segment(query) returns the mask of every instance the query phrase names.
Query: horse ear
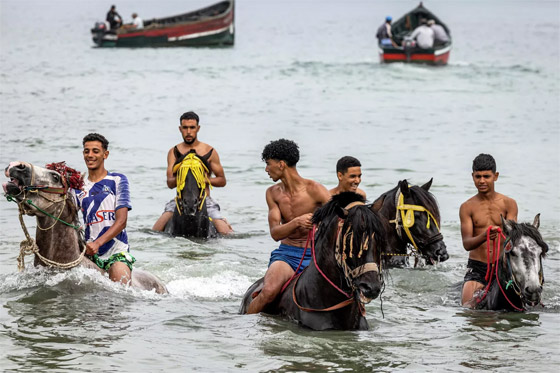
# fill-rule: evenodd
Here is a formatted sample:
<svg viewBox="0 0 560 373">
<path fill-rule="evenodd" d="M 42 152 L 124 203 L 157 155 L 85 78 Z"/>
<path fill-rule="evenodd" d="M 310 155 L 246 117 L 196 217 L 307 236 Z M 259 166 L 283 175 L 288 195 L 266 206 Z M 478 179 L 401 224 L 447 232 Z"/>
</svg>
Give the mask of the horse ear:
<svg viewBox="0 0 560 373">
<path fill-rule="evenodd" d="M 539 228 L 540 224 L 540 213 L 538 213 L 535 217 L 532 225 L 537 229 Z"/>
<path fill-rule="evenodd" d="M 500 214 L 502 226 L 505 234 L 509 233 L 512 229 L 512 226 L 510 222 L 508 220 L 504 219 L 503 215 Z"/>
<path fill-rule="evenodd" d="M 342 219 L 346 219 L 346 218 L 348 215 L 348 210 L 345 209 L 339 206 L 338 205 L 335 209 L 338 216 Z"/>
<path fill-rule="evenodd" d="M 431 178 L 428 182 L 421 186 L 421 188 L 425 190 L 426 191 L 428 191 L 430 188 L 432 184 L 433 178 Z"/>
<path fill-rule="evenodd" d="M 401 181 L 400 182 L 399 184 L 401 193 L 405 196 L 409 196 L 410 194 L 409 186 L 407 180 L 405 179 Z"/>
</svg>

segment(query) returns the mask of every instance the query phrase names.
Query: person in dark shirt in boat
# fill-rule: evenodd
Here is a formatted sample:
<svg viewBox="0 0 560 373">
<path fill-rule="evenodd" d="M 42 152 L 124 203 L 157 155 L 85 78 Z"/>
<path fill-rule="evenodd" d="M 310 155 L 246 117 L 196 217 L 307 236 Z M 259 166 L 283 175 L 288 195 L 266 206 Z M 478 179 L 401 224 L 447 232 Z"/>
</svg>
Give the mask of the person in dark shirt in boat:
<svg viewBox="0 0 560 373">
<path fill-rule="evenodd" d="M 279 294 L 285 282 L 293 276 L 304 253 L 307 238 L 312 226 L 311 218 L 314 211 L 332 197 L 324 186 L 314 181 L 301 177 L 296 169 L 296 165 L 299 160 L 299 148 L 292 140 L 280 139 L 267 144 L 262 153 L 262 158 L 266 163 L 266 172 L 274 182 L 281 181 L 266 190 L 266 200 L 268 207 L 268 220 L 271 237 L 276 241 L 281 241 L 280 247 L 272 252 L 269 263 L 269 267 L 265 275 L 262 291 L 253 299 L 248 308 L 247 313 L 252 314 L 261 312 L 267 304 L 273 301 Z M 311 258 L 310 250 L 308 249 L 298 273 L 302 271 L 308 265 Z"/>
<path fill-rule="evenodd" d="M 428 21 L 428 25 L 434 32 L 434 46 L 438 46 L 443 45 L 449 42 L 449 37 L 443 26 L 435 23 L 435 20 L 432 19 Z"/>
<path fill-rule="evenodd" d="M 122 24 L 122 17 L 117 13 L 115 5 L 112 5 L 109 12 L 108 12 L 106 16 L 106 20 L 110 25 L 110 29 L 115 30 L 113 29 L 118 29 Z"/>
<path fill-rule="evenodd" d="M 366 193 L 358 187 L 361 182 L 362 173 L 361 168 L 361 164 L 359 160 L 351 156 L 344 156 L 338 160 L 336 167 L 337 175 L 339 182 L 337 186 L 329 191 L 331 195 L 337 194 L 350 191 L 362 195 L 365 200 L 366 198 Z"/>
<path fill-rule="evenodd" d="M 469 256 L 466 273 L 462 290 L 462 297 L 461 304 L 465 307 L 474 308 L 476 304 L 477 293 L 487 285 L 485 278 L 488 266 L 494 253 L 490 252 L 490 259 L 487 254 L 487 233 L 490 229 L 489 237 L 492 241 L 497 239 L 501 225 L 501 215 L 506 219 L 517 220 L 518 207 L 515 200 L 511 198 L 496 192 L 494 186 L 499 174 L 496 170 L 496 164 L 494 158 L 488 154 L 480 154 L 474 159 L 472 169 L 472 177 L 478 193 L 462 204 L 459 211 L 461 226 L 461 232 L 464 249 L 469 252 Z M 488 243 L 492 251 L 492 243 Z"/>
<path fill-rule="evenodd" d="M 416 44 L 419 48 L 424 49 L 428 49 L 433 48 L 434 44 L 434 32 L 427 24 L 427 20 L 423 18 L 420 21 L 420 26 L 417 27 L 410 36 L 410 39 L 416 40 Z"/>
<path fill-rule="evenodd" d="M 387 16 L 384 23 L 378 28 L 376 36 L 378 40 L 378 43 L 382 45 L 389 45 L 387 46 L 393 45 L 391 27 L 392 18 L 391 16 Z"/>
<path fill-rule="evenodd" d="M 199 141 L 197 135 L 200 129 L 199 120 L 199 116 L 195 113 L 191 111 L 181 114 L 179 130 L 183 138 L 183 141 L 170 149 L 167 158 L 167 186 L 171 189 L 177 188 L 177 180 L 173 170 L 177 158 L 176 154 L 185 154 L 194 149 L 197 155 L 202 156 L 210 155 L 208 159 L 210 174 L 207 175 L 212 187 L 224 187 L 226 184 L 226 177 L 217 152 L 213 147 L 205 143 Z M 221 234 L 228 234 L 233 232 L 231 225 L 222 217 L 218 203 L 210 196 L 210 188 L 207 187 L 206 203 L 208 215 L 211 219 L 217 231 Z M 154 225 L 152 229 L 156 231 L 163 231 L 167 223 L 171 218 L 175 209 L 176 204 L 174 199 L 167 204 L 163 213 Z"/>
</svg>

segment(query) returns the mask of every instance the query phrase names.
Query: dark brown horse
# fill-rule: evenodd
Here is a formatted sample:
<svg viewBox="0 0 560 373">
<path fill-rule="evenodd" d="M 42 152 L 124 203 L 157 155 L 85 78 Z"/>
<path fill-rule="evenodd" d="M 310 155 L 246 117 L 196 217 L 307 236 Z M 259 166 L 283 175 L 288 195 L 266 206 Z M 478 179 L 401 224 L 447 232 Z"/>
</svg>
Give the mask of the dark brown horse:
<svg viewBox="0 0 560 373">
<path fill-rule="evenodd" d="M 21 224 L 27 237 L 27 241 L 22 242 L 22 250 L 18 259 L 22 268 L 24 254 L 34 254 L 35 258 L 34 264 L 64 269 L 68 269 L 79 265 L 103 271 L 84 255 L 85 243 L 81 234 L 77 207 L 70 188 L 77 186 L 71 183 L 67 174 L 50 169 L 41 168 L 25 162 L 13 162 L 6 168 L 5 174 L 11 180 L 3 185 L 4 192 L 19 205 L 20 213 L 37 217 L 37 228 L 35 242 L 30 238 L 24 225 Z M 165 285 L 151 273 L 135 268 L 132 272 L 131 286 L 144 290 L 154 290 L 158 293 L 168 293 Z"/>
<path fill-rule="evenodd" d="M 397 186 L 379 197 L 372 205 L 372 209 L 379 212 L 385 219 L 388 243 L 384 262 L 389 267 L 403 267 L 408 266 L 408 247 L 412 248 L 414 254 L 423 257 L 428 265 L 444 261 L 449 258 L 440 228 L 440 217 L 438 205 L 434 197 L 429 191 L 433 178 L 430 181 L 420 187 L 416 186 L 410 186 L 406 180 L 399 181 Z"/>
<path fill-rule="evenodd" d="M 311 247 L 313 259 L 308 267 L 297 277 L 293 279 L 275 301 L 264 309 L 266 313 L 284 316 L 302 325 L 316 330 L 339 329 L 343 330 L 368 329 L 364 305 L 379 296 L 384 286 L 384 282 L 381 273 L 381 253 L 385 246 L 385 235 L 381 217 L 365 205 L 361 196 L 355 193 L 347 192 L 335 196 L 314 214 L 313 221 L 317 228 Z M 242 314 L 246 312 L 255 292 L 263 282 L 261 278 L 247 290 L 244 296 L 240 310 Z"/>
</svg>

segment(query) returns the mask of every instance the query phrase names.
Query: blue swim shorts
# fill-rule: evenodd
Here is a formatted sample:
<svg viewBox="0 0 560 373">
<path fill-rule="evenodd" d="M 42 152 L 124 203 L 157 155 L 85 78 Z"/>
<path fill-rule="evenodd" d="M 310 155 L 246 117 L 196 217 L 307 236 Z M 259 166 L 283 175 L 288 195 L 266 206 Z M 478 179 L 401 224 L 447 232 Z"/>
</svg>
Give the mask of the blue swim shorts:
<svg viewBox="0 0 560 373">
<path fill-rule="evenodd" d="M 281 261 L 285 262 L 290 265 L 295 272 L 299 264 L 303 254 L 304 248 L 292 246 L 284 244 L 280 244 L 279 248 L 273 251 L 271 255 L 269 263 L 269 267 L 273 262 L 277 261 Z M 302 263 L 300 268 L 297 273 L 299 273 L 308 266 L 312 257 L 311 248 L 308 248 L 305 253 L 305 257 Z"/>
</svg>

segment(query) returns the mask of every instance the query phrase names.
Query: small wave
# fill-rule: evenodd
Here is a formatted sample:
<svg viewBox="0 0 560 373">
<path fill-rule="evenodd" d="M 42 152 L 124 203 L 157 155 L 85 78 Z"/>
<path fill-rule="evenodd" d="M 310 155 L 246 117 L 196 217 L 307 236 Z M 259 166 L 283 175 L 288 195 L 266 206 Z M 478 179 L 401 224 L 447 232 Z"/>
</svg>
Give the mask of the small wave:
<svg viewBox="0 0 560 373">
<path fill-rule="evenodd" d="M 210 299 L 225 299 L 242 295 L 252 283 L 248 276 L 241 275 L 232 271 L 225 271 L 219 274 L 216 274 L 210 277 L 193 277 L 174 280 L 168 283 L 167 287 L 171 295 L 184 298 L 196 297 Z"/>
</svg>

